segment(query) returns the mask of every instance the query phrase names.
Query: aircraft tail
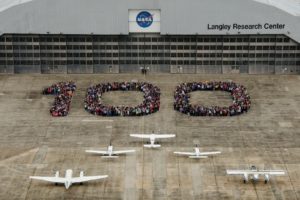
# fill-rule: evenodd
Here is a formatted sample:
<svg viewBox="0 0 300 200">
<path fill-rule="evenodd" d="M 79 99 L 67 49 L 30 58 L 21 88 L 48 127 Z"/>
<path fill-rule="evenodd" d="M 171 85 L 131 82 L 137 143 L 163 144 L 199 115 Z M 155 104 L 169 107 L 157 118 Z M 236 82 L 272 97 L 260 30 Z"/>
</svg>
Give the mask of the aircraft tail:
<svg viewBox="0 0 300 200">
<path fill-rule="evenodd" d="M 144 147 L 149 148 L 158 148 L 162 146 L 158 144 L 152 144 L 154 145 L 150 144 L 145 144 Z"/>
<path fill-rule="evenodd" d="M 198 159 L 204 158 L 208 158 L 208 156 L 189 156 L 189 158 Z"/>
</svg>

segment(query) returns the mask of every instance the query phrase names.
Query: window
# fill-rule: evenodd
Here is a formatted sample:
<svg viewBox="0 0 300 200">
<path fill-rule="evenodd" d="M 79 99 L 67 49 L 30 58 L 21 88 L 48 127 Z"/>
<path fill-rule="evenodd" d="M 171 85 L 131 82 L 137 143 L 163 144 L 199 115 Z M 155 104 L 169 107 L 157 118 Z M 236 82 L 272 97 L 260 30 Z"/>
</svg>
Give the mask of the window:
<svg viewBox="0 0 300 200">
<path fill-rule="evenodd" d="M 229 46 L 223 46 L 223 50 L 229 50 Z"/>
<path fill-rule="evenodd" d="M 197 60 L 197 62 L 196 60 L 197 65 L 202 65 L 202 61 Z"/>
<path fill-rule="evenodd" d="M 190 42 L 190 38 L 184 38 L 184 42 Z"/>
<path fill-rule="evenodd" d="M 197 38 L 197 42 L 203 42 L 203 38 Z"/>
<path fill-rule="evenodd" d="M 263 50 L 269 50 L 269 47 L 267 46 L 263 46 Z"/>
<path fill-rule="evenodd" d="M 223 38 L 223 41 L 227 43 L 228 41 L 229 43 L 229 38 Z"/>
<path fill-rule="evenodd" d="M 288 38 L 284 38 L 283 42 L 288 43 L 290 42 L 290 39 Z"/>
<path fill-rule="evenodd" d="M 267 43 L 268 41 L 269 43 L 269 38 L 263 38 L 263 42 Z"/>
<path fill-rule="evenodd" d="M 255 43 L 256 42 L 256 38 L 250 38 L 250 42 L 253 43 Z"/>
</svg>

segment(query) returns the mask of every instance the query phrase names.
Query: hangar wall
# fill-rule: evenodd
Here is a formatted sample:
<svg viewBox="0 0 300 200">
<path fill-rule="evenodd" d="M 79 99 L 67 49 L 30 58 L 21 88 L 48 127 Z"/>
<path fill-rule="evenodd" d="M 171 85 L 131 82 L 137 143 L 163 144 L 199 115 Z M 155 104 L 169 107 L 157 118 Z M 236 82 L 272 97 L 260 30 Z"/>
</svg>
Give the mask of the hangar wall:
<svg viewBox="0 0 300 200">
<path fill-rule="evenodd" d="M 271 6 L 259 3 L 252 0 L 186 0 L 89 0 L 87 4 L 86 0 L 34 0 L 0 11 L 0 73 L 129 73 L 140 72 L 140 68 L 148 68 L 150 72 L 189 73 L 239 73 L 262 74 L 286 73 L 299 74 L 300 58 L 299 46 L 300 36 L 300 17 L 295 16 Z M 129 24 L 130 10 L 151 10 L 155 13 L 159 13 L 159 31 L 154 35 L 148 33 L 137 35 L 130 33 Z"/>
<path fill-rule="evenodd" d="M 247 35 L 225 36 L 173 35 L 163 36 L 159 34 L 134 34 L 118 36 L 108 35 L 34 35 L 6 34 L 0 38 L 0 73 L 119 73 L 140 73 L 143 68 L 152 73 L 201 73 L 205 74 L 224 73 L 274 74 L 300 74 L 300 45 L 293 40 L 283 35 Z"/>
</svg>

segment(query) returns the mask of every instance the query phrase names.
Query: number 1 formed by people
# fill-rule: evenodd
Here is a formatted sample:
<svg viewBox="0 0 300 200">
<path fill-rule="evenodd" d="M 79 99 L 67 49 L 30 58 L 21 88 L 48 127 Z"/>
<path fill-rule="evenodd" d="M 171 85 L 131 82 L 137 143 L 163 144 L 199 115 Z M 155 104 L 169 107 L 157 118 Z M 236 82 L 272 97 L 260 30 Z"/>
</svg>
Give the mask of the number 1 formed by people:
<svg viewBox="0 0 300 200">
<path fill-rule="evenodd" d="M 71 81 L 69 82 L 59 82 L 48 87 L 43 90 L 43 94 L 46 95 L 55 95 L 54 103 L 53 104 L 50 110 L 50 113 L 52 116 L 59 117 L 67 116 L 69 112 L 70 108 L 71 101 L 74 93 L 76 89 L 76 85 L 75 82 Z"/>
</svg>

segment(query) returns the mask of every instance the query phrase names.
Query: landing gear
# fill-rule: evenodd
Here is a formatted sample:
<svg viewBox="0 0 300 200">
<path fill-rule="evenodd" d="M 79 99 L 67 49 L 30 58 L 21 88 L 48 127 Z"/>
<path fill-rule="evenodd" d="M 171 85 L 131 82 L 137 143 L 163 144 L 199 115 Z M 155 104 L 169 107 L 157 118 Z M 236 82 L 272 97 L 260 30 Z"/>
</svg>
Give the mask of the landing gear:
<svg viewBox="0 0 300 200">
<path fill-rule="evenodd" d="M 268 182 L 268 180 L 263 181 L 265 182 L 266 185 Z"/>
<path fill-rule="evenodd" d="M 245 180 L 243 180 L 243 182 L 245 185 L 247 181 Z"/>
<path fill-rule="evenodd" d="M 80 185 L 83 185 L 83 182 L 81 182 Z"/>
<path fill-rule="evenodd" d="M 59 185 L 57 184 L 59 183 L 55 183 L 55 186 Z"/>
</svg>

